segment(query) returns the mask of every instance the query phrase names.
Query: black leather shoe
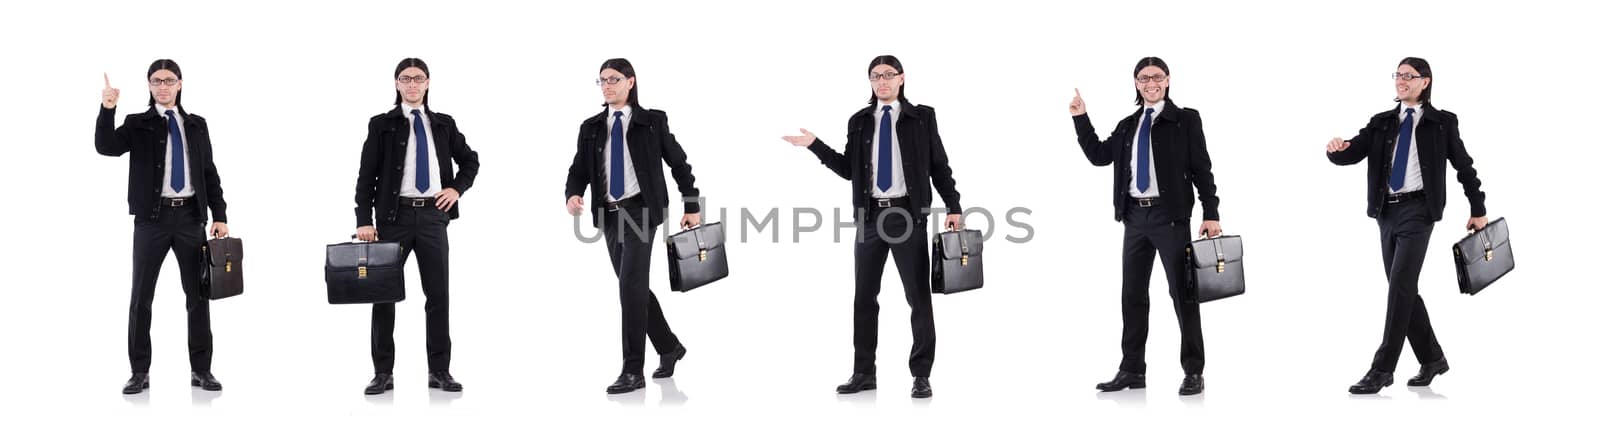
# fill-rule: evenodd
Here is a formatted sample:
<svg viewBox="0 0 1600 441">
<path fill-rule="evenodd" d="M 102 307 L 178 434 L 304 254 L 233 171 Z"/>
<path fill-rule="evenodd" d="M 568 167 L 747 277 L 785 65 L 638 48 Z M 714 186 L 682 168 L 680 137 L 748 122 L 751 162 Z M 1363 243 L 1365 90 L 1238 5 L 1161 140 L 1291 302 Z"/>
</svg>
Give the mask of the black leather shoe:
<svg viewBox="0 0 1600 441">
<path fill-rule="evenodd" d="M 1180 396 L 1186 396 L 1199 394 L 1203 392 L 1205 387 L 1203 376 L 1199 374 L 1187 374 L 1183 380 L 1179 390 Z"/>
<path fill-rule="evenodd" d="M 382 394 L 394 388 L 393 383 L 392 374 L 378 373 L 369 383 L 363 392 L 367 395 L 375 395 Z"/>
<path fill-rule="evenodd" d="M 912 398 L 930 398 L 933 394 L 929 381 L 927 377 L 915 377 L 914 380 L 911 394 Z"/>
<path fill-rule="evenodd" d="M 645 382 L 642 375 L 629 373 L 625 373 L 620 375 L 614 383 L 607 387 L 606 392 L 609 394 L 619 394 L 626 393 L 645 388 Z"/>
<path fill-rule="evenodd" d="M 1429 363 L 1423 365 L 1417 375 L 1409 379 L 1407 383 L 1408 386 L 1418 387 L 1430 385 L 1434 377 L 1445 373 L 1450 369 L 1446 359 L 1440 358 L 1439 360 Z"/>
<path fill-rule="evenodd" d="M 209 391 L 222 391 L 222 386 L 210 372 L 191 372 L 191 386 L 200 387 L 204 390 Z"/>
<path fill-rule="evenodd" d="M 448 371 L 430 372 L 428 382 L 428 387 L 432 388 L 441 389 L 446 392 L 459 392 L 463 390 L 462 384 L 455 380 Z"/>
<path fill-rule="evenodd" d="M 148 375 L 145 373 L 134 373 L 125 384 L 122 390 L 122 394 L 137 394 L 142 392 L 149 387 Z"/>
<path fill-rule="evenodd" d="M 839 394 L 852 394 L 867 390 L 874 390 L 877 388 L 875 375 L 871 374 L 854 373 L 845 384 L 837 386 L 836 391 Z"/>
<path fill-rule="evenodd" d="M 687 351 L 685 347 L 680 344 L 676 349 L 664 354 L 660 354 L 660 366 L 652 374 L 652 378 L 668 378 L 673 376 L 675 372 L 675 365 L 679 360 L 683 359 Z"/>
<path fill-rule="evenodd" d="M 1374 394 L 1378 392 L 1383 388 L 1393 384 L 1393 377 L 1392 373 L 1384 372 L 1373 370 L 1369 370 L 1359 382 L 1349 387 L 1349 393 L 1354 394 Z"/>
<path fill-rule="evenodd" d="M 1096 388 L 1104 392 L 1118 391 L 1129 388 L 1136 389 L 1142 389 L 1146 387 L 1145 378 L 1144 374 L 1137 374 L 1119 370 L 1111 381 L 1097 384 Z"/>
</svg>

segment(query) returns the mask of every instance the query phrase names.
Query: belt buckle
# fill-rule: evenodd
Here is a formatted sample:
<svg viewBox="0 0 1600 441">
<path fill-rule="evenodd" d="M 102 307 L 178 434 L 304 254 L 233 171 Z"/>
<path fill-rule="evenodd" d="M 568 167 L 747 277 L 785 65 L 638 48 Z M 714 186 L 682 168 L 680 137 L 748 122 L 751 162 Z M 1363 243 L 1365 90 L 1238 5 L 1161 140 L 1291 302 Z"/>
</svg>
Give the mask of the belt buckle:
<svg viewBox="0 0 1600 441">
<path fill-rule="evenodd" d="M 419 199 L 410 199 L 410 207 L 417 208 L 426 206 L 426 200 L 418 198 Z"/>
<path fill-rule="evenodd" d="M 1137 205 L 1142 208 L 1147 208 L 1153 206 L 1153 201 L 1150 199 L 1136 199 Z"/>
<path fill-rule="evenodd" d="M 1387 196 L 1387 203 L 1392 204 L 1402 202 L 1406 198 L 1405 193 L 1394 193 Z"/>
<path fill-rule="evenodd" d="M 169 207 L 180 207 L 185 205 L 187 199 L 177 198 L 171 198 L 166 200 Z"/>
<path fill-rule="evenodd" d="M 607 202 L 607 212 L 616 212 L 620 210 L 620 206 L 619 202 Z"/>
<path fill-rule="evenodd" d="M 892 199 L 876 199 L 876 208 L 885 208 L 892 207 Z"/>
</svg>

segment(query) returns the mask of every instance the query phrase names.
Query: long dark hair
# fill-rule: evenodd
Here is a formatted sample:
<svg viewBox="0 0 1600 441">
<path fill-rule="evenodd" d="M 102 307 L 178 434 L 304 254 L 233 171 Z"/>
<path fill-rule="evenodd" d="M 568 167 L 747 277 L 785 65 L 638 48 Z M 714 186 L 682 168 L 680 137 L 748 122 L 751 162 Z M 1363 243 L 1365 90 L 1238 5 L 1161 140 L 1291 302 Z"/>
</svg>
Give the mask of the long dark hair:
<svg viewBox="0 0 1600 441">
<path fill-rule="evenodd" d="M 869 77 L 871 75 L 872 69 L 878 65 L 887 65 L 893 68 L 900 74 L 904 74 L 905 72 L 900 61 L 895 56 L 889 55 L 881 55 L 874 58 L 869 65 L 868 70 Z M 907 104 L 910 104 L 905 94 L 905 86 L 903 81 L 898 92 L 898 100 Z M 869 97 L 868 105 L 873 105 L 879 101 L 874 92 Z"/>
<path fill-rule="evenodd" d="M 1417 57 L 1406 57 L 1400 61 L 1397 65 L 1408 65 L 1417 70 L 1421 77 L 1429 79 L 1428 84 L 1419 95 L 1419 103 L 1424 104 L 1429 104 L 1431 99 L 1432 83 L 1433 76 L 1429 63 L 1424 59 Z M 1394 101 L 1398 102 L 1403 101 L 1397 96 Z"/>
<path fill-rule="evenodd" d="M 418 58 L 407 58 L 400 61 L 394 72 L 394 77 L 397 81 L 402 71 L 408 68 L 415 67 L 423 71 L 425 75 L 431 78 L 431 74 L 427 65 L 424 61 Z M 396 92 L 394 104 L 398 106 L 402 101 L 402 95 L 397 89 Z M 422 102 L 425 107 L 428 103 L 429 91 L 424 91 L 424 95 Z"/>
<path fill-rule="evenodd" d="M 612 69 L 617 71 L 623 75 L 626 79 L 635 79 L 633 86 L 628 90 L 628 104 L 636 110 L 643 109 L 639 103 L 638 92 L 638 88 L 635 71 L 630 62 L 624 58 L 612 58 L 604 61 L 597 72 Z"/>
<path fill-rule="evenodd" d="M 170 70 L 181 82 L 182 78 L 181 69 L 175 61 L 168 59 L 158 59 L 153 62 L 147 71 L 147 84 L 150 77 L 159 70 Z M 182 89 L 180 88 L 175 97 L 174 106 L 181 110 L 181 105 Z M 152 92 L 147 105 L 154 106 L 156 102 Z"/>
<path fill-rule="evenodd" d="M 1167 64 L 1163 60 L 1158 57 L 1145 57 L 1140 60 L 1134 68 L 1133 73 L 1134 78 L 1137 79 L 1140 71 L 1145 67 L 1154 66 L 1162 70 L 1163 75 L 1170 76 L 1170 71 Z M 1142 96 L 1136 88 L 1136 99 L 1135 104 L 1142 105 L 1144 101 Z M 1163 98 L 1170 100 L 1170 87 L 1169 85 Z"/>
</svg>

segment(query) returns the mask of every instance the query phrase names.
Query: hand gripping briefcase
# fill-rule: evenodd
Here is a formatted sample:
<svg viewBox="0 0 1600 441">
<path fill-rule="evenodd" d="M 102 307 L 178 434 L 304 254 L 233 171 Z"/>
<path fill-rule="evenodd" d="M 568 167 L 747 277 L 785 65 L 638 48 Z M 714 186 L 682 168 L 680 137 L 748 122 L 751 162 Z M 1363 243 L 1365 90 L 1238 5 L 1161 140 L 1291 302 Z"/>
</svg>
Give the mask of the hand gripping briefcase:
<svg viewBox="0 0 1600 441">
<path fill-rule="evenodd" d="M 206 299 L 216 300 L 239 295 L 243 292 L 242 273 L 242 240 L 231 237 L 209 239 L 201 248 L 202 262 L 201 293 Z"/>
<path fill-rule="evenodd" d="M 1242 256 L 1242 239 L 1238 236 L 1221 236 L 1212 238 L 1193 241 L 1186 248 L 1190 286 L 1198 302 L 1202 303 L 1243 294 L 1245 290 L 1245 277 Z"/>
<path fill-rule="evenodd" d="M 405 300 L 405 282 L 403 270 L 404 254 L 401 245 L 391 242 L 351 242 L 338 244 L 331 244 L 326 246 L 325 278 L 329 304 L 386 303 L 398 302 Z"/>
<path fill-rule="evenodd" d="M 1515 264 L 1511 246 L 1509 240 L 1509 230 L 1503 217 L 1490 223 L 1484 228 L 1468 235 L 1453 246 L 1454 260 L 1460 291 L 1465 294 L 1474 295 L 1512 270 Z"/>
<path fill-rule="evenodd" d="M 666 237 L 666 243 L 671 291 L 685 292 L 727 277 L 729 273 L 725 252 L 725 236 L 722 223 L 718 222 L 703 225 Z"/>
<path fill-rule="evenodd" d="M 980 288 L 984 285 L 983 270 L 983 234 L 981 230 L 971 230 L 964 229 L 939 233 L 934 239 L 932 254 L 932 293 L 951 294 Z"/>
</svg>

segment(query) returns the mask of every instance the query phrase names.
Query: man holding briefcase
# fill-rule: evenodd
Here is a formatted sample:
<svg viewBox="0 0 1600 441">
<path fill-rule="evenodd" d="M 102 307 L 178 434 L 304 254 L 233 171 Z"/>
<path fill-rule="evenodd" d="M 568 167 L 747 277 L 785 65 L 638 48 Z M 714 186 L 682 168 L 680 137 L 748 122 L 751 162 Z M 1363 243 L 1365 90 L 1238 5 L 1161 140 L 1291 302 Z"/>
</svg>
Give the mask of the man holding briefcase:
<svg viewBox="0 0 1600 441">
<path fill-rule="evenodd" d="M 395 68 L 396 108 L 371 118 L 362 152 L 356 195 L 357 238 L 364 241 L 382 240 L 399 244 L 404 252 L 415 251 L 424 294 L 429 377 L 428 386 L 450 392 L 462 391 L 462 385 L 450 375 L 451 343 L 449 335 L 449 260 L 448 223 L 459 216 L 457 199 L 472 186 L 479 169 L 478 155 L 469 147 L 451 115 L 433 112 L 428 106 L 429 68 L 421 59 L 406 58 Z M 381 394 L 393 388 L 395 304 L 375 303 L 372 316 L 371 353 L 376 374 L 364 391 L 368 395 Z M 452 161 L 461 168 L 458 173 L 453 170 Z"/>
<path fill-rule="evenodd" d="M 685 151 L 670 131 L 666 112 L 640 107 L 634 68 L 627 59 L 617 58 L 602 62 L 596 82 L 605 100 L 603 110 L 581 123 L 576 150 L 564 187 L 567 213 L 577 217 L 583 210 L 585 189 L 598 200 L 591 209 L 596 227 L 602 230 L 618 286 L 621 309 L 623 367 L 616 381 L 605 389 L 608 394 L 627 393 L 644 388 L 644 346 L 647 336 L 659 356 L 659 368 L 652 373 L 653 378 L 673 377 L 676 364 L 687 352 L 667 323 L 659 302 L 649 286 L 650 256 L 657 227 L 664 221 L 669 203 L 661 163 L 668 165 L 685 205 L 680 227 L 689 228 L 701 225 L 700 197 Z"/>
<path fill-rule="evenodd" d="M 210 227 L 211 237 L 227 237 L 226 203 L 213 159 L 208 127 L 203 117 L 186 112 L 181 106 L 182 73 L 175 61 L 164 59 L 153 62 L 147 72 L 150 96 L 148 111 L 127 116 L 121 128 L 112 126 L 121 89 L 113 88 L 107 75 L 95 132 L 96 151 L 105 156 L 130 155 L 128 192 L 129 214 L 134 215 L 133 283 L 128 332 L 128 348 L 132 374 L 122 390 L 123 394 L 139 394 L 149 387 L 148 372 L 151 362 L 151 307 L 160 267 L 169 250 L 174 251 L 186 300 L 192 385 L 212 392 L 223 388 L 210 371 L 213 349 L 208 300 L 201 287 L 203 260 L 205 209 L 209 208 L 213 222 Z"/>
<path fill-rule="evenodd" d="M 821 163 L 840 177 L 850 181 L 858 233 L 855 248 L 854 332 L 854 363 L 851 377 L 835 391 L 840 394 L 852 394 L 877 388 L 875 360 L 878 341 L 878 297 L 884 266 L 892 253 L 910 309 L 913 340 L 909 364 L 913 379 L 912 398 L 928 398 L 933 395 L 929 378 L 937 345 L 931 296 L 930 255 L 927 236 L 927 218 L 931 209 L 932 194 L 936 188 L 948 210 L 943 223 L 947 230 L 957 230 L 961 224 L 960 197 L 939 132 L 933 107 L 910 104 L 904 94 L 904 69 L 895 56 L 882 55 L 869 62 L 868 79 L 873 92 L 868 106 L 854 113 L 849 120 L 849 130 L 843 154 L 836 151 L 803 128 L 799 136 L 784 136 L 785 141 L 814 153 Z"/>
<path fill-rule="evenodd" d="M 1356 136 L 1348 140 L 1333 138 L 1326 146 L 1327 158 L 1337 166 L 1368 162 L 1368 216 L 1378 220 L 1388 291 L 1386 319 L 1382 340 L 1368 372 L 1348 390 L 1352 394 L 1374 394 L 1393 383 L 1393 374 L 1407 338 L 1421 366 L 1419 373 L 1408 381 L 1409 386 L 1430 386 L 1432 379 L 1450 369 L 1432 328 L 1424 303 L 1418 292 L 1418 281 L 1434 223 L 1441 219 L 1445 201 L 1445 161 L 1453 165 L 1471 208 L 1466 228 L 1476 232 L 1488 224 L 1481 183 L 1462 142 L 1456 114 L 1434 108 L 1431 102 L 1431 66 L 1423 59 L 1409 57 L 1401 60 L 1393 76 L 1398 106 L 1373 116 Z"/>
<path fill-rule="evenodd" d="M 1100 141 L 1089 119 L 1081 95 L 1075 96 L 1069 104 L 1080 146 L 1093 166 L 1114 166 L 1112 194 L 1115 218 L 1124 224 L 1122 291 L 1122 362 L 1112 381 L 1096 384 L 1101 392 L 1145 388 L 1145 347 L 1149 326 L 1149 285 L 1153 262 L 1158 252 L 1167 276 L 1169 292 L 1179 320 L 1181 336 L 1180 358 L 1185 376 L 1179 389 L 1180 396 L 1203 393 L 1204 352 L 1198 300 L 1188 290 L 1187 233 L 1197 189 L 1204 219 L 1198 233 L 1204 238 L 1222 235 L 1217 208 L 1219 202 L 1199 112 L 1176 106 L 1167 95 L 1170 83 L 1169 68 L 1161 58 L 1147 57 L 1135 64 L 1134 75 L 1138 111 L 1122 119 L 1108 138 Z"/>
</svg>

